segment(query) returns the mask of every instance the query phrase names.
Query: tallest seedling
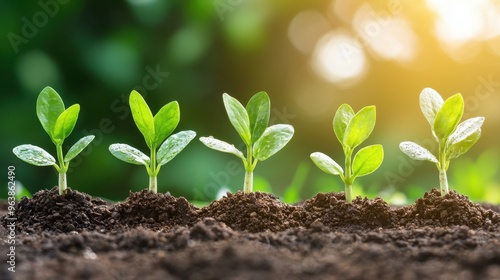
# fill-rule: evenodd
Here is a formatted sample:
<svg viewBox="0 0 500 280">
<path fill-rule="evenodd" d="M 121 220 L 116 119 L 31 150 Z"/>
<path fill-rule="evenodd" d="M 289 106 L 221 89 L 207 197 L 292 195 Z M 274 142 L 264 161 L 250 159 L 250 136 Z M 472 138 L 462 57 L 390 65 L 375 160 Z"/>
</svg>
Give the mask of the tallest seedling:
<svg viewBox="0 0 500 280">
<path fill-rule="evenodd" d="M 459 124 L 464 111 L 464 101 L 462 95 L 458 93 L 450 97 L 445 102 L 442 98 L 436 91 L 430 88 L 425 88 L 420 95 L 420 109 L 431 126 L 433 137 L 437 141 L 439 146 L 438 157 L 434 156 L 430 151 L 415 143 L 407 141 L 400 143 L 400 150 L 415 160 L 427 160 L 435 163 L 439 171 L 439 176 L 441 195 L 445 195 L 449 192 L 448 183 L 446 172 L 450 164 L 450 160 L 458 157 L 468 151 L 478 140 L 481 134 L 481 127 L 484 121 L 484 117 L 476 117 L 468 119 Z"/>
<path fill-rule="evenodd" d="M 333 120 L 333 130 L 338 140 L 341 144 L 345 155 L 345 170 L 327 155 L 320 152 L 315 152 L 310 155 L 311 159 L 320 170 L 332 175 L 339 175 L 345 185 L 345 193 L 346 201 L 351 203 L 353 199 L 352 192 L 352 186 L 356 178 L 367 175 L 375 171 L 381 165 L 384 156 L 383 147 L 379 144 L 372 145 L 362 148 L 356 153 L 352 160 L 354 149 L 367 139 L 374 129 L 376 120 L 376 106 L 368 106 L 363 108 L 356 114 L 348 104 L 343 104 L 338 109 Z"/>
<path fill-rule="evenodd" d="M 233 145 L 211 137 L 201 137 L 200 140 L 203 144 L 212 149 L 227 153 L 234 154 L 242 160 L 246 170 L 244 182 L 244 193 L 252 192 L 253 184 L 253 172 L 258 162 L 265 160 L 280 150 L 287 144 L 294 134 L 293 126 L 284 124 L 279 124 L 268 127 L 270 115 L 270 99 L 266 92 L 262 91 L 254 95 L 249 101 L 245 107 L 236 99 L 224 93 L 223 98 L 224 105 L 231 123 L 242 139 L 246 147 L 246 156 Z"/>
</svg>

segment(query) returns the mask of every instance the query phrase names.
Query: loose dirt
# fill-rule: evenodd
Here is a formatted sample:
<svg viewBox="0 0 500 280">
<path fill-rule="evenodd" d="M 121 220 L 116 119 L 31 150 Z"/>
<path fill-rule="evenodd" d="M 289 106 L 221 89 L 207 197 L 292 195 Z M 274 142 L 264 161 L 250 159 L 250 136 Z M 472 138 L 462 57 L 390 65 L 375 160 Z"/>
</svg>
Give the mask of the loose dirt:
<svg viewBox="0 0 500 280">
<path fill-rule="evenodd" d="M 392 207 L 381 199 L 356 198 L 351 204 L 345 202 L 343 193 L 320 194 L 295 206 L 282 203 L 274 195 L 256 192 L 251 194 L 235 193 L 213 202 L 209 206 L 198 208 L 183 198 L 176 198 L 168 194 L 155 194 L 145 191 L 131 193 L 125 202 L 112 204 L 71 189 L 65 197 L 58 196 L 57 188 L 36 193 L 32 199 L 23 199 L 16 207 L 15 272 L 8 271 L 7 254 L 10 250 L 6 202 L 2 204 L 2 220 L 0 248 L 0 279 L 109 279 L 113 280 L 152 279 L 500 279 L 500 207 L 496 205 L 480 205 L 453 191 L 442 197 L 435 188 L 411 205 L 403 207 Z"/>
</svg>

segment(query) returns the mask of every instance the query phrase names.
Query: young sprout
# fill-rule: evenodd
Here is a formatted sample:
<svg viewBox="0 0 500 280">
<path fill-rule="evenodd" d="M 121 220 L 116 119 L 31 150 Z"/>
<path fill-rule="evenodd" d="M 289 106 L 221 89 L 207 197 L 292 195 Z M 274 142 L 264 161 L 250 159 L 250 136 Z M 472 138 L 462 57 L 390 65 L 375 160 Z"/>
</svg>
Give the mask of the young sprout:
<svg viewBox="0 0 500 280">
<path fill-rule="evenodd" d="M 252 192 L 253 184 L 253 172 L 258 161 L 263 161 L 270 157 L 280 150 L 287 144 L 294 134 L 294 129 L 292 125 L 281 124 L 273 125 L 268 127 L 270 114 L 270 100 L 268 94 L 262 91 L 253 96 L 245 107 L 236 99 L 225 93 L 223 95 L 223 102 L 230 121 L 240 136 L 246 146 L 246 156 L 239 150 L 235 146 L 223 141 L 211 137 L 201 137 L 200 141 L 209 148 L 219 151 L 235 155 L 242 160 L 246 171 L 244 182 L 244 192 L 248 193 Z"/>
<path fill-rule="evenodd" d="M 445 195 L 449 192 L 447 176 L 446 172 L 449 166 L 450 160 L 458 157 L 468 151 L 478 140 L 481 134 L 481 127 L 484 121 L 484 117 L 476 117 L 468 119 L 459 124 L 464 111 L 464 101 L 462 95 L 458 93 L 450 97 L 444 102 L 442 98 L 436 91 L 430 88 L 424 88 L 420 95 L 420 107 L 423 114 L 431 126 L 432 134 L 439 146 L 438 157 L 434 156 L 430 151 L 415 143 L 407 141 L 401 142 L 399 146 L 401 151 L 413 159 L 418 160 L 427 160 L 435 163 L 439 171 L 439 176 L 441 195 Z"/>
<path fill-rule="evenodd" d="M 195 131 L 182 131 L 168 137 L 174 130 L 177 126 L 180 120 L 180 109 L 177 101 L 170 102 L 162 107 L 154 117 L 149 107 L 143 98 L 137 91 L 133 90 L 130 95 L 129 102 L 134 121 L 139 130 L 144 137 L 146 143 L 150 150 L 150 157 L 143 153 L 137 149 L 126 144 L 114 144 L 110 145 L 109 149 L 112 154 L 119 159 L 125 162 L 138 165 L 144 165 L 150 178 L 149 183 L 149 190 L 155 193 L 157 192 L 157 176 L 160 170 L 161 166 L 167 163 L 183 150 L 196 135 Z"/>
<path fill-rule="evenodd" d="M 376 110 L 375 106 L 369 106 L 362 108 L 356 115 L 352 109 L 348 104 L 344 104 L 339 107 L 333 119 L 333 127 L 335 135 L 341 144 L 345 155 L 345 173 L 340 165 L 328 156 L 320 152 L 315 152 L 310 155 L 311 159 L 319 169 L 329 174 L 335 175 L 339 175 L 345 185 L 345 193 L 346 201 L 350 203 L 353 199 L 352 194 L 352 186 L 356 178 L 372 173 L 381 165 L 384 156 L 383 147 L 379 144 L 372 145 L 362 148 L 357 152 L 352 161 L 352 155 L 355 148 L 367 139 L 372 132 L 374 128 L 376 120 Z"/>
<path fill-rule="evenodd" d="M 28 144 L 18 146 L 13 149 L 13 153 L 22 160 L 30 164 L 37 166 L 54 166 L 59 174 L 58 186 L 60 195 L 65 195 L 67 187 L 66 173 L 68 169 L 70 161 L 76 157 L 95 137 L 91 135 L 82 138 L 78 141 L 70 148 L 65 156 L 62 149 L 64 140 L 70 135 L 74 128 L 77 121 L 80 108 L 79 104 L 75 104 L 66 109 L 61 98 L 53 88 L 49 87 L 45 87 L 38 96 L 36 106 L 36 110 L 38 118 L 42 126 L 56 147 L 58 165 L 52 155 L 40 147 Z"/>
</svg>

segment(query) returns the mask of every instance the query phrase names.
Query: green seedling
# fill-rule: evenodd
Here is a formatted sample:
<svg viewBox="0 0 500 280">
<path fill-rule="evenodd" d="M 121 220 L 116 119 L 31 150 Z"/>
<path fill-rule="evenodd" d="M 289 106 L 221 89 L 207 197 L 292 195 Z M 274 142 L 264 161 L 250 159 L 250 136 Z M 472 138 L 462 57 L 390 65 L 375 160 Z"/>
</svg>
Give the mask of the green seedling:
<svg viewBox="0 0 500 280">
<path fill-rule="evenodd" d="M 146 143 L 150 150 L 150 155 L 149 157 L 137 149 L 126 144 L 114 144 L 110 145 L 109 149 L 112 154 L 119 159 L 125 162 L 137 165 L 144 165 L 150 178 L 149 183 L 149 190 L 155 193 L 157 192 L 157 176 L 161 167 L 167 163 L 183 150 L 196 135 L 195 131 L 182 131 L 169 136 L 177 126 L 180 120 L 180 109 L 177 101 L 170 102 L 162 107 L 154 117 L 144 98 L 135 90 L 130 93 L 129 102 L 134 121 L 139 130 L 144 137 Z"/>
<path fill-rule="evenodd" d="M 223 95 L 223 102 L 230 121 L 243 141 L 246 146 L 246 156 L 239 150 L 235 146 L 223 141 L 211 137 L 201 137 L 200 141 L 209 148 L 219 151 L 235 155 L 242 160 L 246 171 L 244 182 L 244 193 L 252 192 L 253 186 L 253 171 L 259 161 L 265 160 L 273 155 L 280 150 L 287 144 L 294 134 L 294 129 L 292 125 L 280 124 L 269 126 L 270 110 L 270 100 L 267 92 L 259 92 L 253 96 L 245 107 L 236 99 L 225 93 Z"/>
<path fill-rule="evenodd" d="M 345 155 L 345 173 L 340 165 L 328 156 L 320 152 L 315 152 L 309 155 L 317 167 L 328 174 L 339 175 L 345 185 L 345 193 L 346 201 L 350 203 L 353 199 L 352 194 L 352 186 L 356 178 L 372 173 L 381 165 L 384 156 L 383 147 L 379 144 L 372 145 L 362 148 L 355 154 L 354 159 L 352 157 L 355 148 L 367 139 L 372 132 L 374 128 L 376 120 L 376 110 L 375 106 L 369 106 L 362 108 L 356 115 L 352 109 L 348 104 L 344 104 L 339 107 L 333 119 L 333 126 L 334 132 L 338 140 L 341 144 Z"/>
<path fill-rule="evenodd" d="M 430 88 L 425 88 L 420 95 L 420 107 L 423 114 L 431 126 L 432 134 L 439 146 L 438 157 L 434 156 L 431 152 L 416 143 L 408 141 L 401 142 L 399 146 L 401 151 L 413 159 L 418 160 L 426 160 L 435 163 L 439 171 L 439 176 L 441 195 L 445 195 L 449 192 L 448 181 L 446 172 L 450 164 L 450 160 L 458 157 L 468 151 L 478 140 L 481 134 L 481 127 L 484 121 L 484 117 L 476 117 L 468 119 L 459 124 L 464 111 L 464 101 L 462 95 L 458 93 L 450 97 L 445 102 L 442 98 L 436 91 Z"/>
<path fill-rule="evenodd" d="M 45 87 L 38 96 L 36 106 L 37 115 L 43 127 L 56 147 L 58 165 L 52 155 L 40 147 L 28 144 L 18 146 L 13 149 L 13 153 L 22 160 L 30 164 L 37 166 L 54 166 L 59 174 L 58 186 L 60 195 L 65 195 L 67 188 L 66 174 L 71 160 L 75 158 L 94 138 L 94 135 L 85 136 L 75 143 L 68 151 L 65 156 L 62 149 L 64 140 L 70 135 L 74 128 L 77 121 L 80 108 L 79 104 L 75 104 L 66 109 L 61 98 L 55 90 L 50 87 Z"/>
</svg>

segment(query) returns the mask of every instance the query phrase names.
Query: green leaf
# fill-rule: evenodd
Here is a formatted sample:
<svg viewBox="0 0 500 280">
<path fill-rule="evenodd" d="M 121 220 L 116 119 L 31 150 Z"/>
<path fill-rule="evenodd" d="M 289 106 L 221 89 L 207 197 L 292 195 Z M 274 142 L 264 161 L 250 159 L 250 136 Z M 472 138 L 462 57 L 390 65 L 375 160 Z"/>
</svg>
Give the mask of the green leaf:
<svg viewBox="0 0 500 280">
<path fill-rule="evenodd" d="M 252 144 L 251 139 L 250 127 L 250 123 L 248 114 L 246 110 L 240 102 L 236 99 L 225 93 L 224 92 L 223 99 L 224 105 L 231 123 L 246 145 L 249 146 Z"/>
<path fill-rule="evenodd" d="M 481 135 L 481 130 L 482 129 L 478 128 L 471 134 L 470 134 L 464 139 L 451 145 L 447 150 L 447 156 L 448 160 L 450 160 L 458 157 L 467 152 L 479 139 Z"/>
<path fill-rule="evenodd" d="M 158 167 L 167 163 L 183 150 L 193 139 L 197 134 L 193 131 L 181 131 L 167 138 L 167 140 L 162 144 L 158 150 L 157 157 Z"/>
<path fill-rule="evenodd" d="M 126 144 L 113 144 L 109 146 L 109 151 L 117 158 L 125 162 L 137 165 L 143 165 L 148 166 L 150 162 L 150 158 L 146 155 L 137 149 L 130 146 Z"/>
<path fill-rule="evenodd" d="M 143 98 L 137 91 L 133 90 L 130 95 L 129 99 L 129 103 L 134 121 L 139 130 L 144 137 L 146 143 L 150 149 L 154 149 L 155 139 L 155 134 L 154 121 L 153 116 L 149 107 Z"/>
<path fill-rule="evenodd" d="M 404 141 L 406 142 L 401 142 L 399 146 L 400 150 L 411 158 L 415 160 L 425 160 L 430 161 L 436 163 L 438 163 L 438 161 L 434 155 L 429 151 L 421 146 L 415 143 L 408 141 Z"/>
<path fill-rule="evenodd" d="M 55 165 L 56 163 L 55 159 L 47 152 L 43 149 L 39 147 L 32 145 L 26 144 L 18 146 L 13 149 L 13 153 L 19 158 L 24 161 L 30 164 L 37 166 L 48 166 Z"/>
<path fill-rule="evenodd" d="M 245 162 L 246 162 L 246 160 L 242 152 L 234 147 L 234 145 L 232 145 L 226 142 L 216 139 L 211 136 L 209 137 L 200 137 L 200 141 L 209 148 L 216 150 L 221 152 L 228 153 L 235 155 L 240 158 Z"/>
<path fill-rule="evenodd" d="M 254 157 L 260 161 L 262 161 L 268 158 L 273 155 L 284 147 L 290 140 L 294 134 L 294 130 L 293 126 L 284 124 L 279 124 L 268 127 L 254 145 L 253 150 Z"/>
<path fill-rule="evenodd" d="M 382 145 L 377 144 L 375 145 L 371 145 L 363 148 L 358 151 L 355 156 L 353 160 L 353 177 L 358 177 L 366 175 L 371 173 L 378 169 L 382 163 L 384 157 L 384 153 Z"/>
<path fill-rule="evenodd" d="M 53 139 L 52 139 L 55 143 L 60 144 L 70 135 L 73 130 L 75 126 L 77 121 L 80 108 L 79 104 L 74 104 L 61 113 L 57 119 L 53 132 Z"/>
<path fill-rule="evenodd" d="M 40 93 L 37 99 L 36 108 L 36 112 L 42 126 L 47 133 L 52 139 L 54 129 L 57 119 L 61 113 L 65 110 L 64 104 L 61 98 L 58 94 L 53 88 L 49 87 L 45 87 Z"/>
<path fill-rule="evenodd" d="M 162 107 L 159 111 L 154 117 L 154 127 L 155 131 L 154 135 L 155 139 L 153 148 L 157 148 L 174 130 L 177 126 L 180 120 L 180 110 L 179 105 L 177 101 L 174 101 L 169 103 Z"/>
<path fill-rule="evenodd" d="M 447 142 L 451 145 L 455 144 L 462 141 L 467 138 L 472 134 L 476 133 L 476 131 L 480 130 L 481 127 L 484 122 L 484 117 L 477 117 L 473 118 L 470 118 L 459 124 L 452 134 L 450 136 Z"/>
<path fill-rule="evenodd" d="M 320 152 L 315 152 L 310 155 L 311 159 L 318 168 L 324 172 L 333 175 L 339 175 L 343 176 L 344 171 L 343 170 L 341 166 L 335 162 L 335 161 L 325 154 Z"/>
<path fill-rule="evenodd" d="M 457 93 L 446 100 L 437 114 L 433 126 L 433 130 L 438 138 L 442 140 L 447 139 L 450 134 L 454 131 L 458 124 L 463 114 L 464 108 L 464 102 L 463 98 L 461 94 Z"/>
<path fill-rule="evenodd" d="M 333 122 L 333 129 L 336 136 L 339 142 L 343 145 L 344 141 L 344 134 L 347 127 L 349 123 L 354 116 L 355 114 L 352 108 L 347 104 L 342 104 L 338 109 L 334 117 Z"/>
<path fill-rule="evenodd" d="M 376 120 L 376 110 L 375 106 L 368 106 L 363 108 L 357 113 L 353 117 L 347 126 L 345 132 L 343 139 L 343 145 L 347 146 L 353 149 L 367 139 L 372 132 L 374 128 Z"/>
<path fill-rule="evenodd" d="M 253 96 L 249 101 L 246 107 L 247 112 L 249 117 L 250 126 L 251 138 L 252 143 L 255 143 L 262 135 L 267 127 L 268 127 L 270 115 L 270 101 L 269 97 L 266 92 L 262 91 Z"/>
<path fill-rule="evenodd" d="M 437 91 L 431 88 L 424 88 L 421 93 L 419 98 L 421 111 L 431 126 L 432 127 L 434 123 L 437 114 L 442 106 L 444 102 L 442 98 Z"/>
<path fill-rule="evenodd" d="M 90 135 L 82 138 L 73 145 L 69 150 L 66 155 L 64 159 L 65 162 L 69 162 L 81 153 L 81 151 L 87 147 L 95 137 L 94 135 Z"/>
</svg>

